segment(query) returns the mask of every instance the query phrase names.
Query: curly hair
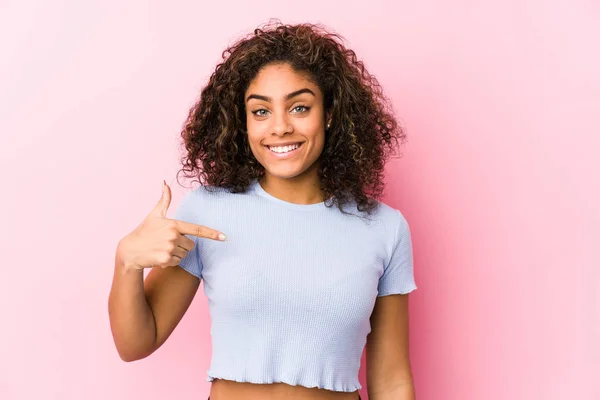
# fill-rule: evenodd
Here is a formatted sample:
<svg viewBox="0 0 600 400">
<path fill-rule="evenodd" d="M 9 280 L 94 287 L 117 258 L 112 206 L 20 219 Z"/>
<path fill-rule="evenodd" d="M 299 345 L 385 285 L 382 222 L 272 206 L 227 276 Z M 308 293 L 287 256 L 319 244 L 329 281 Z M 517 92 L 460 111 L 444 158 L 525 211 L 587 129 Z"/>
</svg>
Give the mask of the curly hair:
<svg viewBox="0 0 600 400">
<path fill-rule="evenodd" d="M 391 106 L 376 78 L 368 72 L 353 50 L 347 49 L 343 44 L 344 37 L 336 33 L 327 32 L 321 24 L 283 25 L 279 20 L 271 21 L 233 44 L 222 53 L 223 61 L 218 64 L 196 102 L 190 110 L 181 132 L 186 153 L 181 159 L 182 167 L 179 172 L 204 184 L 227 189 L 233 193 L 245 192 L 252 180 L 264 176 L 264 168 L 251 153 L 247 137 L 244 93 L 261 68 L 269 64 L 288 63 L 295 71 L 307 73 L 322 91 L 325 112 L 331 111 L 331 128 L 326 131 L 324 148 L 320 158 L 318 174 L 326 206 L 331 207 L 334 203 L 344 213 L 343 205 L 354 202 L 358 211 L 370 213 L 376 208 L 383 193 L 383 176 L 386 159 L 397 151 L 398 145 L 405 141 L 405 133 L 396 120 Z"/>
</svg>

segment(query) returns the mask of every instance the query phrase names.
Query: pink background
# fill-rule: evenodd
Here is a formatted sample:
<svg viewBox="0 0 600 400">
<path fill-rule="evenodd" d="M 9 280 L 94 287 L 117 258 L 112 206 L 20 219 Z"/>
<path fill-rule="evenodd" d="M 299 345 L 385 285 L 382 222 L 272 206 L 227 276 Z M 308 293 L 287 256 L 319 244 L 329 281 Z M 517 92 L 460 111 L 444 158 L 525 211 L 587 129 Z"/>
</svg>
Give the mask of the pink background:
<svg viewBox="0 0 600 400">
<path fill-rule="evenodd" d="M 418 290 L 411 295 L 411 353 L 419 400 L 600 399 L 600 278 L 598 256 L 600 212 L 600 76 L 600 5 L 592 0 L 431 1 L 303 1 L 217 2 L 207 5 L 191 1 L 5 1 L 0 1 L 0 160 L 3 220 L 0 241 L 2 260 L 0 354 L 0 399 L 206 399 L 210 385 L 205 380 L 210 358 L 209 314 L 202 288 L 180 325 L 162 348 L 145 360 L 126 364 L 119 359 L 109 331 L 107 304 L 116 242 L 143 219 L 159 198 L 162 178 L 171 183 L 174 193 L 171 214 L 185 190 L 173 180 L 178 167 L 179 130 L 188 109 L 228 43 L 274 16 L 286 22 L 323 22 L 342 34 L 382 83 L 410 137 L 402 158 L 389 164 L 386 202 L 402 210 L 412 227 Z"/>
</svg>

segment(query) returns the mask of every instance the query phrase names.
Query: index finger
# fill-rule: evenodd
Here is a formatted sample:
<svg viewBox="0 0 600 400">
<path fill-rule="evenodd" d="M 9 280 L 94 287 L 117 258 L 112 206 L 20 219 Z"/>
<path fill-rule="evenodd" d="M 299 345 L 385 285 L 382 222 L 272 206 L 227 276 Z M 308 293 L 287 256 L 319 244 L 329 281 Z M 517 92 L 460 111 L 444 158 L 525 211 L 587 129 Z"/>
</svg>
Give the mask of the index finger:
<svg viewBox="0 0 600 400">
<path fill-rule="evenodd" d="M 177 230 L 182 234 L 192 235 L 209 239 L 222 241 L 226 239 L 226 235 L 216 230 L 204 226 L 186 222 L 178 220 L 174 220 L 176 224 Z"/>
</svg>

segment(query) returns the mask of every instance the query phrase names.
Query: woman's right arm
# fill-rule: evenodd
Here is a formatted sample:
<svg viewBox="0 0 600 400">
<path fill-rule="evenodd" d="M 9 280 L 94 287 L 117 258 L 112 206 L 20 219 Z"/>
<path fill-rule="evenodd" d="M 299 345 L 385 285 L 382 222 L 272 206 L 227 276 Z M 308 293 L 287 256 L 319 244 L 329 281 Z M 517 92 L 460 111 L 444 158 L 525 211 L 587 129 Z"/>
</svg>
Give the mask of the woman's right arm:
<svg viewBox="0 0 600 400">
<path fill-rule="evenodd" d="M 132 361 L 144 358 L 151 354 L 162 345 L 173 331 L 189 307 L 200 284 L 200 279 L 177 266 L 195 243 L 184 234 L 219 240 L 220 232 L 203 226 L 181 221 L 169 219 L 165 217 L 171 199 L 170 188 L 164 183 L 163 196 L 157 205 L 141 224 L 131 233 L 120 240 L 116 252 L 113 278 L 108 304 L 110 324 L 114 342 L 120 357 L 125 361 Z M 143 268 L 152 268 L 144 281 Z"/>
<path fill-rule="evenodd" d="M 109 299 L 109 313 L 114 342 L 120 357 L 125 361 L 133 361 L 144 358 L 151 354 L 163 344 L 173 331 L 189 307 L 199 286 L 200 280 L 183 269 L 178 267 L 164 268 L 152 268 L 144 282 L 143 275 L 143 270 L 133 269 L 127 269 L 121 260 L 116 256 L 112 287 Z"/>
</svg>

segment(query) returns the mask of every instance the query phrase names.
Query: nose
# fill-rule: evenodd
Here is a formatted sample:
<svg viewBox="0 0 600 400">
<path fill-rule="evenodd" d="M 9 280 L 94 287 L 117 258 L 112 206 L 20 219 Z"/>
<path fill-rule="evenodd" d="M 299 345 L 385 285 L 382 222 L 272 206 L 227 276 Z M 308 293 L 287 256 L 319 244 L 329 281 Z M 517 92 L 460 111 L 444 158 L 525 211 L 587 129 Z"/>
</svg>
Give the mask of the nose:
<svg viewBox="0 0 600 400">
<path fill-rule="evenodd" d="M 289 121 L 287 113 L 283 112 L 285 113 L 280 113 L 276 115 L 272 119 L 273 123 L 272 130 L 272 135 L 282 136 L 293 132 L 293 126 Z"/>
</svg>

